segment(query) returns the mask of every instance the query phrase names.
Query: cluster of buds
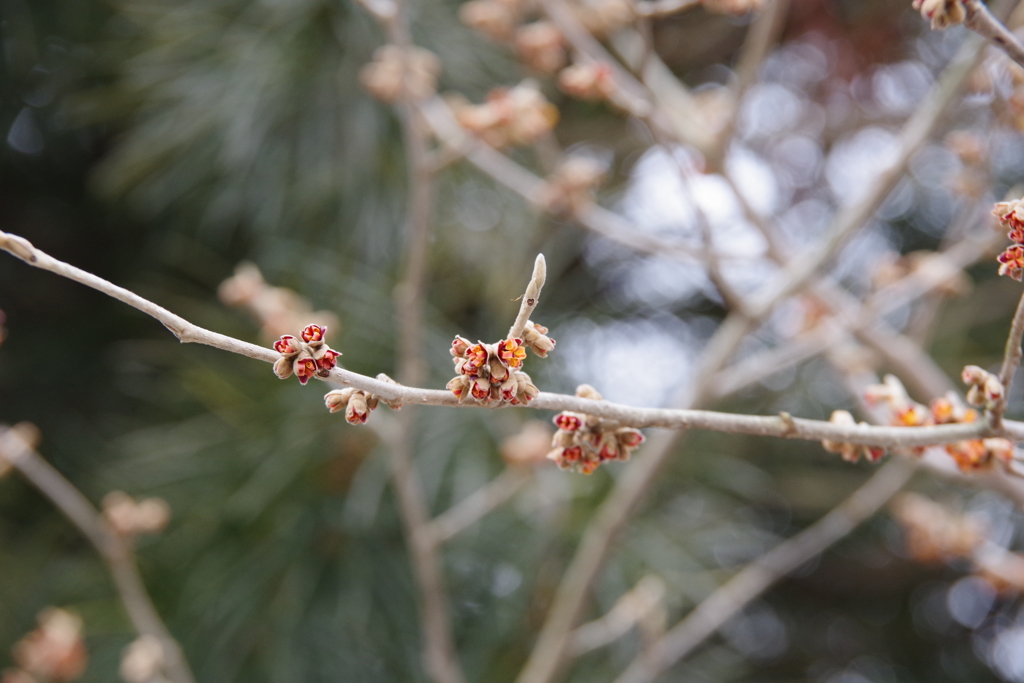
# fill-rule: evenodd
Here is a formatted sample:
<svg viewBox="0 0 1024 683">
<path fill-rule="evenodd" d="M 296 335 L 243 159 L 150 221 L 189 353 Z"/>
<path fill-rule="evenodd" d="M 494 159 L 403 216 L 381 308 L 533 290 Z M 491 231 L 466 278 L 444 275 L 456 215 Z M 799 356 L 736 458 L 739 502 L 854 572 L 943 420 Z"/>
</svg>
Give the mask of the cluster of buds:
<svg viewBox="0 0 1024 683">
<path fill-rule="evenodd" d="M 708 12 L 738 16 L 745 14 L 751 11 L 757 11 L 761 9 L 763 5 L 763 0 L 701 0 L 701 4 Z"/>
<path fill-rule="evenodd" d="M 590 101 L 610 100 L 614 95 L 616 88 L 613 71 L 609 65 L 601 62 L 591 62 L 584 64 L 574 64 L 561 71 L 558 76 L 558 84 L 560 89 L 569 96 L 579 99 Z"/>
<path fill-rule="evenodd" d="M 48 608 L 39 614 L 37 621 L 39 626 L 15 645 L 12 651 L 13 660 L 18 668 L 4 671 L 2 679 L 3 683 L 62 683 L 79 678 L 85 670 L 88 658 L 82 635 L 83 622 L 80 617 L 59 608 Z"/>
<path fill-rule="evenodd" d="M 962 380 L 969 388 L 966 395 L 967 402 L 972 406 L 990 409 L 1003 400 L 1005 392 L 1002 384 L 998 377 L 978 366 L 968 365 L 963 368 L 961 376 Z"/>
<path fill-rule="evenodd" d="M 435 95 L 437 78 L 441 70 L 441 63 L 437 56 L 428 50 L 416 46 L 402 47 L 394 45 L 385 45 L 375 51 L 373 60 L 362 68 L 359 75 L 360 82 L 372 96 L 383 102 L 392 103 L 403 101 L 420 101 Z"/>
<path fill-rule="evenodd" d="M 504 339 L 494 344 L 474 343 L 458 335 L 454 340 L 450 349 L 457 376 L 448 382 L 447 387 L 462 402 L 469 396 L 481 402 L 507 402 L 513 405 L 526 404 L 538 395 L 539 391 L 527 374 L 521 370 L 526 356 L 527 342 L 521 338 Z M 543 355 L 554 346 L 554 342 L 534 327 L 534 333 L 548 345 Z M 537 346 L 529 345 L 536 351 Z"/>
<path fill-rule="evenodd" d="M 565 159 L 547 181 L 547 185 L 540 199 L 540 203 L 546 211 L 558 215 L 573 216 L 593 204 L 595 190 L 605 177 L 605 166 L 597 160 L 579 155 Z"/>
<path fill-rule="evenodd" d="M 160 498 L 151 497 L 136 502 L 129 494 L 119 491 L 114 491 L 105 496 L 101 504 L 103 516 L 110 528 L 117 534 L 125 538 L 132 538 L 140 533 L 153 534 L 162 531 L 170 520 L 171 511 L 167 502 Z"/>
<path fill-rule="evenodd" d="M 976 422 L 980 416 L 977 411 L 966 406 L 955 393 L 951 392 L 945 396 L 933 399 L 928 407 L 911 400 L 902 384 L 894 377 L 888 374 L 885 378 L 885 384 L 868 387 L 865 392 L 865 400 L 872 405 L 888 403 L 891 413 L 891 424 L 898 426 L 924 426 L 959 423 L 963 424 Z M 999 464 L 1007 466 L 1013 456 L 1013 443 L 1004 438 L 984 438 L 947 443 L 942 447 L 963 472 L 988 470 Z M 969 366 L 965 371 L 965 381 L 969 381 L 967 377 L 980 379 L 983 387 L 986 379 L 981 373 L 989 374 L 979 368 L 968 373 Z M 927 447 L 914 447 L 909 450 L 916 455 L 922 454 Z M 972 391 L 968 393 L 969 401 L 975 393 L 972 383 Z"/>
<path fill-rule="evenodd" d="M 388 401 L 368 392 L 349 387 L 344 389 L 329 391 L 324 398 L 326 407 L 333 413 L 344 411 L 346 420 L 352 425 L 365 424 L 371 411 L 377 408 L 381 400 L 394 410 L 400 409 L 402 404 L 396 401 Z M 385 374 L 381 373 L 376 376 L 378 380 L 394 384 L 398 384 Z"/>
<path fill-rule="evenodd" d="M 268 341 L 280 337 L 312 320 L 324 327 L 336 327 L 338 323 L 335 314 L 325 311 L 313 311 L 308 301 L 292 290 L 268 285 L 257 265 L 247 262 L 237 265 L 234 275 L 222 282 L 218 289 L 218 296 L 225 305 L 246 310 L 253 315 L 262 327 L 262 336 Z"/>
<path fill-rule="evenodd" d="M 459 18 L 466 25 L 480 32 L 497 41 L 505 41 L 510 39 L 513 35 L 524 14 L 524 9 L 519 0 L 471 0 L 460 7 Z"/>
<path fill-rule="evenodd" d="M 966 11 L 963 0 L 913 0 L 912 6 L 915 10 L 919 10 L 922 16 L 930 21 L 932 30 L 941 30 L 957 24 L 963 23 L 966 18 Z"/>
<path fill-rule="evenodd" d="M 1019 199 L 1006 202 L 1000 202 L 995 205 L 992 212 L 997 218 L 1001 226 L 1009 229 L 1008 236 L 1014 243 L 997 257 L 1000 264 L 999 275 L 1006 275 L 1020 282 L 1024 276 L 1024 200 Z"/>
<path fill-rule="evenodd" d="M 146 634 L 136 639 L 125 648 L 119 670 L 122 679 L 128 683 L 152 683 L 160 679 L 165 663 L 165 656 L 163 647 L 159 639 L 152 635 Z"/>
<path fill-rule="evenodd" d="M 305 326 L 301 333 L 301 341 L 292 335 L 284 335 L 274 343 L 274 349 L 282 355 L 273 365 L 274 372 L 281 379 L 286 379 L 294 373 L 302 384 L 306 384 L 314 375 L 325 377 L 329 376 L 330 370 L 334 368 L 341 353 L 330 348 L 324 340 L 328 328 L 315 324 Z"/>
<path fill-rule="evenodd" d="M 526 145 L 534 143 L 552 130 L 558 120 L 558 109 L 548 101 L 532 81 L 527 80 L 512 88 L 496 88 L 489 93 L 485 102 L 480 106 L 458 101 L 452 101 L 453 110 L 458 121 L 465 129 L 496 149 L 514 145 Z"/>
<path fill-rule="evenodd" d="M 615 460 L 625 461 L 629 459 L 632 451 L 644 442 L 645 438 L 639 430 L 623 426 L 592 415 L 563 411 L 552 419 L 558 428 L 551 442 L 553 449 L 547 455 L 548 459 L 555 461 L 561 469 L 570 469 L 585 474 L 592 474 L 603 462 Z M 582 398 L 601 400 L 601 395 L 590 385 L 580 385 L 575 394 Z"/>
<path fill-rule="evenodd" d="M 527 67 L 542 74 L 549 75 L 556 73 L 566 64 L 566 58 L 565 39 L 561 32 L 551 21 L 538 21 L 521 26 L 515 33 L 514 44 L 521 59 Z"/>
<path fill-rule="evenodd" d="M 892 510 L 897 522 L 905 529 L 907 549 L 915 561 L 932 562 L 969 558 L 985 540 L 985 527 L 975 518 L 951 513 L 945 507 L 918 495 L 906 493 L 900 496 L 893 503 Z"/>
<path fill-rule="evenodd" d="M 844 461 L 854 463 L 862 456 L 869 462 L 877 462 L 885 455 L 885 449 L 881 447 L 825 440 L 821 443 L 826 451 L 840 454 Z M 853 427 L 856 423 L 851 413 L 844 410 L 836 410 L 831 414 L 830 423 Z"/>
</svg>

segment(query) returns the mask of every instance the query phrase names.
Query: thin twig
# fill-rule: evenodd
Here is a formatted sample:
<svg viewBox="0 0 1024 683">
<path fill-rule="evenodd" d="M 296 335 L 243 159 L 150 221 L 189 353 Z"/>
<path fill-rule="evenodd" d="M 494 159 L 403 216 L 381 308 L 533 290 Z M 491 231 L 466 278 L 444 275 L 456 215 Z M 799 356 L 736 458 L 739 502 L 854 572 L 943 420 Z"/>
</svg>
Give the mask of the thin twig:
<svg viewBox="0 0 1024 683">
<path fill-rule="evenodd" d="M 666 586 L 660 578 L 654 575 L 646 575 L 631 590 L 620 597 L 613 606 L 604 616 L 580 626 L 572 633 L 568 651 L 568 657 L 576 657 L 605 646 L 626 634 L 631 628 L 658 611 L 664 612 L 663 598 L 666 592 Z"/>
<path fill-rule="evenodd" d="M 711 147 L 704 152 L 710 169 L 721 169 L 730 144 L 734 135 L 744 97 L 755 82 L 760 66 L 772 47 L 778 40 L 784 26 L 790 0 L 771 0 L 769 6 L 761 11 L 752 24 L 740 53 L 736 69 L 736 78 L 731 95 L 732 105 L 725 122 L 719 130 Z"/>
<path fill-rule="evenodd" d="M 571 411 L 594 415 L 638 427 L 660 427 L 672 429 L 697 429 L 819 441 L 828 440 L 888 447 L 905 447 L 945 443 L 972 438 L 999 436 L 1024 440 L 1024 422 L 1007 421 L 998 429 L 979 423 L 940 425 L 924 427 L 881 427 L 870 425 L 847 426 L 824 421 L 796 418 L 790 422 L 777 416 L 753 416 L 694 409 L 639 408 L 567 395 L 542 392 L 526 407 L 556 411 Z M 184 341 L 204 344 L 273 364 L 280 356 L 276 351 L 239 340 L 201 328 L 131 292 L 55 259 L 18 237 L 20 245 L 29 250 L 30 258 L 24 259 L 30 264 L 87 285 L 127 303 L 160 321 Z M 424 389 L 389 383 L 336 367 L 324 380 L 357 388 L 396 403 L 458 407 L 494 407 L 468 401 L 461 402 L 449 391 Z M 711 357 L 732 353 L 740 338 L 728 317 L 707 347 Z M 715 375 L 710 363 L 701 363 L 707 377 Z M 0 249 L 12 235 L 0 232 Z"/>
<path fill-rule="evenodd" d="M 878 174 L 865 195 L 846 205 L 839 213 L 824 239 L 808 253 L 793 259 L 790 267 L 782 275 L 777 285 L 764 294 L 755 306 L 753 314 L 756 319 L 767 316 L 778 301 L 796 292 L 816 276 L 821 268 L 834 257 L 849 238 L 867 223 L 903 176 L 911 159 L 929 138 L 949 107 L 954 103 L 963 84 L 982 58 L 984 43 L 980 38 L 969 37 L 960 48 L 950 64 L 903 127 L 896 159 L 885 169 Z"/>
<path fill-rule="evenodd" d="M 830 229 L 824 245 L 807 257 L 794 260 L 796 266 L 783 274 L 777 286 L 762 296 L 751 316 L 729 315 L 708 344 L 700 364 L 701 373 L 695 384 L 693 405 L 706 400 L 711 378 L 722 369 L 755 323 L 769 314 L 778 302 L 804 287 L 835 254 L 851 234 L 867 222 L 899 180 L 911 157 L 924 143 L 980 58 L 982 44 L 980 40 L 968 40 L 946 72 L 905 126 L 897 161 L 876 180 L 864 199 L 841 212 Z M 611 543 L 622 529 L 636 505 L 649 488 L 661 464 L 675 445 L 675 437 L 667 437 L 659 447 L 649 446 L 646 455 L 627 470 L 589 525 L 561 584 L 529 660 L 516 683 L 550 683 L 564 663 L 568 635 L 582 612 L 588 591 L 607 555 Z M 778 426 L 787 433 L 794 431 L 794 425 L 779 418 Z"/>
<path fill-rule="evenodd" d="M 690 652 L 740 612 L 748 604 L 780 579 L 843 538 L 887 503 L 910 479 L 916 468 L 912 461 L 902 458 L 891 460 L 847 499 L 811 526 L 776 546 L 740 571 L 705 599 L 658 642 L 641 655 L 617 678 L 615 683 L 647 683 Z"/>
<path fill-rule="evenodd" d="M 41 457 L 21 435 L 18 428 L 0 427 L 0 459 L 6 460 L 59 509 L 86 537 L 106 563 L 121 601 L 132 625 L 138 634 L 152 636 L 160 642 L 163 649 L 165 671 L 172 683 L 194 683 L 195 680 L 179 645 L 171 635 L 155 608 L 140 575 L 133 551 L 125 541 L 110 529 L 99 512 L 77 488 Z"/>
<path fill-rule="evenodd" d="M 521 300 L 520 308 L 514 323 L 510 328 L 507 339 L 512 339 L 521 337 L 532 312 L 539 303 L 540 294 L 546 280 L 546 262 L 543 254 L 538 254 L 535 261 L 531 279 Z"/>
<path fill-rule="evenodd" d="M 999 425 L 1006 408 L 1013 380 L 1022 358 L 1022 350 L 1021 345 L 1024 338 L 1024 295 L 1022 295 L 1013 318 L 1010 331 L 1005 346 L 1004 357 L 998 377 L 1003 387 L 1003 396 L 990 411 L 990 418 L 995 426 Z"/>
<path fill-rule="evenodd" d="M 990 12 L 985 4 L 979 0 L 965 0 L 964 4 L 967 14 L 964 24 L 968 28 L 982 36 L 1001 48 L 1005 54 L 1018 64 L 1024 67 L 1024 46 L 1011 31 Z"/>
<path fill-rule="evenodd" d="M 436 517 L 430 524 L 431 537 L 436 544 L 445 542 L 472 526 L 486 515 L 515 496 L 531 478 L 531 471 L 520 468 L 508 468 L 493 480 L 476 490 L 466 498 Z"/>
</svg>

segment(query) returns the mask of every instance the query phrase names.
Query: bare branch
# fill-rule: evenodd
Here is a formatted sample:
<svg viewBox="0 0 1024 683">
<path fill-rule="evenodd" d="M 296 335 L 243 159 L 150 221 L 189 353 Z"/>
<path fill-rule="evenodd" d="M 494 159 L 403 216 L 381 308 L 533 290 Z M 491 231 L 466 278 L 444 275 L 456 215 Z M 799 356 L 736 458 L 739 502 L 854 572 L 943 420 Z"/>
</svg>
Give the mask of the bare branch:
<svg viewBox="0 0 1024 683">
<path fill-rule="evenodd" d="M 1005 54 L 1018 64 L 1024 67 L 1024 46 L 1010 30 L 992 14 L 981 0 L 963 0 L 967 15 L 964 24 L 969 28 L 1001 48 Z"/>
<path fill-rule="evenodd" d="M 538 254 L 535 261 L 531 279 L 521 300 L 520 308 L 514 323 L 509 330 L 508 339 L 521 337 L 531 314 L 539 302 L 539 297 L 546 280 L 546 262 L 543 254 Z"/>
<path fill-rule="evenodd" d="M 781 578 L 843 538 L 887 503 L 910 479 L 916 468 L 912 461 L 895 458 L 877 472 L 846 500 L 811 526 L 775 547 L 743 569 L 712 593 L 664 636 L 660 641 L 643 653 L 617 678 L 615 683 L 647 683 L 690 652 Z"/>
<path fill-rule="evenodd" d="M 568 649 L 568 657 L 577 657 L 609 644 L 627 633 L 633 626 L 642 622 L 655 612 L 660 611 L 664 614 L 664 606 L 662 602 L 666 592 L 666 586 L 660 578 L 654 575 L 647 575 L 638 582 L 634 588 L 620 597 L 609 612 L 600 618 L 582 625 L 572 633 Z"/>
<path fill-rule="evenodd" d="M 1005 347 L 1003 362 L 998 376 L 1003 388 L 1003 395 L 990 412 L 990 418 L 997 427 L 1000 423 L 1005 410 L 1014 376 L 1020 364 L 1022 356 L 1021 344 L 1024 337 L 1024 295 L 1022 295 L 1017 307 Z"/>
<path fill-rule="evenodd" d="M 7 461 L 58 508 L 82 533 L 92 544 L 107 566 L 121 601 L 132 625 L 138 634 L 152 636 L 160 642 L 164 652 L 164 667 L 172 683 L 194 683 L 194 678 L 179 645 L 171 635 L 156 610 L 141 578 L 133 551 L 123 539 L 111 530 L 98 511 L 81 492 L 38 454 L 21 434 L 18 427 L 8 428 L 0 425 L 0 459 Z"/>
<path fill-rule="evenodd" d="M 521 468 L 508 468 L 487 484 L 479 488 L 467 497 L 435 518 L 430 524 L 430 533 L 434 543 L 444 543 L 479 521 L 487 514 L 515 496 L 531 478 L 531 471 Z"/>
<path fill-rule="evenodd" d="M 882 427 L 867 425 L 846 426 L 824 421 L 794 418 L 792 423 L 777 416 L 753 416 L 694 409 L 637 408 L 608 402 L 546 392 L 542 392 L 527 407 L 556 411 L 566 410 L 598 416 L 636 427 L 660 427 L 672 429 L 697 429 L 819 441 L 829 440 L 888 447 L 905 447 L 945 443 L 967 439 L 994 436 L 1024 439 L 1024 422 L 1007 421 L 998 429 L 979 423 L 941 425 L 925 427 Z M 276 351 L 245 342 L 201 328 L 122 288 L 51 257 L 19 238 L 31 254 L 30 264 L 80 282 L 128 303 L 162 322 L 182 340 L 204 344 L 273 364 L 280 357 Z M 336 367 L 323 379 L 372 393 L 384 400 L 405 404 L 459 407 L 492 407 L 469 401 L 460 402 L 450 391 L 415 388 L 382 381 Z M 728 318 L 707 348 L 713 357 L 733 352 L 724 341 L 737 344 L 740 338 Z M 706 368 L 707 377 L 713 376 L 715 372 Z M 0 232 L 0 239 L 10 235 Z M 696 393 L 705 394 L 707 387 Z"/>
</svg>

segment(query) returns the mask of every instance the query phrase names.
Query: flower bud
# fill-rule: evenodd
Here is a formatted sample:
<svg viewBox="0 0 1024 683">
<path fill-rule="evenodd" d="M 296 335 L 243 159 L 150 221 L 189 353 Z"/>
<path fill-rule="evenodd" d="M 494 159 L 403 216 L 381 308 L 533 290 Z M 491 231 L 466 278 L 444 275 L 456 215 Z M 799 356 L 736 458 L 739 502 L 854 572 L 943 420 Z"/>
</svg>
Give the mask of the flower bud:
<svg viewBox="0 0 1024 683">
<path fill-rule="evenodd" d="M 930 20 L 932 30 L 941 30 L 956 24 L 963 23 L 966 18 L 966 10 L 962 0 L 913 0 L 912 7 L 919 10 L 923 17 Z"/>
<path fill-rule="evenodd" d="M 620 443 L 625 447 L 630 449 L 634 449 L 640 445 L 645 441 L 645 437 L 639 430 L 632 428 L 619 428 L 615 433 Z"/>
<path fill-rule="evenodd" d="M 324 398 L 326 407 L 328 408 L 330 413 L 338 412 L 343 410 L 347 407 L 348 403 L 356 389 L 352 388 L 337 390 L 333 390 L 327 393 Z"/>
<path fill-rule="evenodd" d="M 36 680 L 51 683 L 62 683 L 79 678 L 85 670 L 88 659 L 82 636 L 82 618 L 61 609 L 49 608 L 39 614 L 38 619 L 39 626 L 15 645 L 12 651 L 14 663 Z"/>
<path fill-rule="evenodd" d="M 324 345 L 313 353 L 314 358 L 318 368 L 321 372 L 322 377 L 337 365 L 336 359 L 342 354 Z"/>
<path fill-rule="evenodd" d="M 998 271 L 999 276 L 1008 276 L 1014 280 L 1021 281 L 1024 279 L 1024 248 L 1020 244 L 1016 244 L 1009 247 L 996 258 L 1000 265 Z"/>
<path fill-rule="evenodd" d="M 122 679 L 128 683 L 150 683 L 160 675 L 165 663 L 163 647 L 159 639 L 153 635 L 145 634 L 133 641 L 124 651 L 119 670 Z"/>
<path fill-rule="evenodd" d="M 309 343 L 323 341 L 327 332 L 326 328 L 316 324 L 312 324 L 305 327 L 301 333 L 301 337 L 304 342 Z"/>
<path fill-rule="evenodd" d="M 546 21 L 539 21 L 520 27 L 517 31 L 515 37 L 515 44 L 521 58 L 528 67 L 546 75 L 554 74 L 565 64 L 566 58 L 564 44 L 564 38 L 561 32 L 553 23 Z"/>
<path fill-rule="evenodd" d="M 498 41 L 508 40 L 512 35 L 519 18 L 519 13 L 513 4 L 496 0 L 471 0 L 460 7 L 459 18 L 464 24 Z"/>
<path fill-rule="evenodd" d="M 285 335 L 273 344 L 276 351 L 284 356 L 298 354 L 301 350 L 297 339 L 293 336 L 289 335 Z"/>
<path fill-rule="evenodd" d="M 553 420 L 554 424 L 560 429 L 569 432 L 577 431 L 583 424 L 583 422 L 579 416 L 573 413 L 567 412 L 563 412 L 554 417 Z"/>
<path fill-rule="evenodd" d="M 364 392 L 356 391 L 351 396 L 347 404 L 345 411 L 345 418 L 351 425 L 364 424 L 368 420 L 369 410 Z"/>
<path fill-rule="evenodd" d="M 457 358 L 462 358 L 466 356 L 469 349 L 472 345 L 469 340 L 457 335 L 452 344 L 450 351 L 451 355 Z"/>
<path fill-rule="evenodd" d="M 436 55 L 420 47 L 412 46 L 403 48 L 395 45 L 385 45 L 374 52 L 374 60 L 363 67 L 359 75 L 361 84 L 372 95 L 380 101 L 391 103 L 407 100 L 420 101 L 428 98 L 436 93 L 436 80 L 442 66 Z"/>
<path fill-rule="evenodd" d="M 316 376 L 318 370 L 316 361 L 309 357 L 305 358 L 300 358 L 294 361 L 293 366 L 294 371 L 301 384 L 305 385 L 312 377 Z"/>
<path fill-rule="evenodd" d="M 469 380 L 464 375 L 458 375 L 452 379 L 447 383 L 446 388 L 452 392 L 460 402 L 464 399 Z"/>
<path fill-rule="evenodd" d="M 546 357 L 549 352 L 555 348 L 556 341 L 546 336 L 548 332 L 548 328 L 528 321 L 523 332 L 523 337 L 525 344 L 529 346 L 537 356 L 542 358 Z"/>
<path fill-rule="evenodd" d="M 590 101 L 595 101 L 609 99 L 614 95 L 616 87 L 612 70 L 607 64 L 599 63 L 573 64 L 560 72 L 558 78 L 558 85 L 561 90 L 568 95 L 575 98 Z"/>
<path fill-rule="evenodd" d="M 488 380 L 485 378 L 479 376 L 471 379 L 470 386 L 471 395 L 478 400 L 485 400 L 489 398 L 490 394 L 490 388 Z"/>
<path fill-rule="evenodd" d="M 588 384 L 580 384 L 575 391 L 577 397 L 598 400 L 602 400 L 602 396 L 595 388 Z"/>
</svg>

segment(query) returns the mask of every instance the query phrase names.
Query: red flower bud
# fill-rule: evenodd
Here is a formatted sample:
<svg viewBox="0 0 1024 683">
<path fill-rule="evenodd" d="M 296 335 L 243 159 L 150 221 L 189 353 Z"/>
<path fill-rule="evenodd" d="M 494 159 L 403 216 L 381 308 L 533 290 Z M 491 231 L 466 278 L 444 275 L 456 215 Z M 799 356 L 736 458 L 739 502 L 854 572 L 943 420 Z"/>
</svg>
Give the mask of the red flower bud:
<svg viewBox="0 0 1024 683">
<path fill-rule="evenodd" d="M 315 324 L 311 324 L 304 328 L 301 334 L 301 338 L 307 343 L 323 341 L 325 337 L 327 329 Z"/>
<path fill-rule="evenodd" d="M 340 353 L 331 349 L 326 349 L 321 357 L 316 360 L 317 365 L 321 370 L 328 371 L 332 369 L 336 366 L 336 358 L 341 355 Z"/>
<path fill-rule="evenodd" d="M 563 412 L 553 418 L 554 424 L 560 429 L 570 432 L 578 430 L 582 425 L 582 420 L 578 417 L 569 413 Z"/>
<path fill-rule="evenodd" d="M 294 336 L 289 335 L 285 335 L 274 343 L 274 349 L 283 355 L 290 355 L 299 353 L 300 349 L 298 342 Z"/>
<path fill-rule="evenodd" d="M 306 384 L 310 378 L 316 375 L 317 369 L 316 361 L 311 358 L 306 358 L 295 362 L 295 373 L 302 385 Z"/>
</svg>

